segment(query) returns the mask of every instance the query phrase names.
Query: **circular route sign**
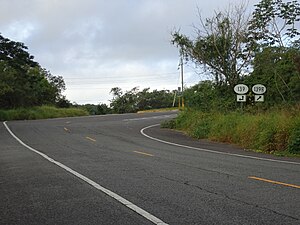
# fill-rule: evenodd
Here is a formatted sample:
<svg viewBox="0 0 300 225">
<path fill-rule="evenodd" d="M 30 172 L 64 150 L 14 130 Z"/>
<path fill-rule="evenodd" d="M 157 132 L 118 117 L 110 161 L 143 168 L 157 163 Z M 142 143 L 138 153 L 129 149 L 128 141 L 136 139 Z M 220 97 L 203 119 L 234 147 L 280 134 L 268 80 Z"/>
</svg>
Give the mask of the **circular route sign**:
<svg viewBox="0 0 300 225">
<path fill-rule="evenodd" d="M 246 94 L 249 90 L 248 86 L 243 84 L 238 84 L 236 85 L 235 85 L 234 89 L 235 93 L 240 94 Z"/>
<path fill-rule="evenodd" d="M 260 95 L 264 94 L 266 91 L 266 87 L 264 85 L 260 84 L 257 84 L 253 86 L 252 89 L 253 93 Z"/>
</svg>

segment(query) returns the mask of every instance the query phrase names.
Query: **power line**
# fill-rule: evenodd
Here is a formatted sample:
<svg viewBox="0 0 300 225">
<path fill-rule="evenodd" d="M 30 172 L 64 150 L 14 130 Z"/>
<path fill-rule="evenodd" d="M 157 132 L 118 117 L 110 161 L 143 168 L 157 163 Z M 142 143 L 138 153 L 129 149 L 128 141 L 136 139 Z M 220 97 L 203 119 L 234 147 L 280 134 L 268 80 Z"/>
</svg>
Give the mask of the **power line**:
<svg viewBox="0 0 300 225">
<path fill-rule="evenodd" d="M 105 81 L 109 80 L 109 81 L 113 80 L 114 81 L 129 81 L 127 80 L 133 81 L 138 80 L 136 81 L 141 81 L 141 79 L 145 80 L 153 80 L 154 76 L 160 76 L 159 79 L 162 79 L 166 81 L 169 79 L 174 79 L 174 77 L 168 75 L 177 75 L 178 77 L 178 72 L 173 72 L 175 73 L 164 73 L 158 74 L 138 75 L 132 76 L 134 75 L 116 75 L 110 76 L 112 75 L 106 76 L 108 75 L 102 75 L 90 77 L 86 77 L 81 75 L 79 75 L 76 77 L 68 77 L 64 76 L 64 80 L 65 80 L 69 83 L 75 81 L 73 82 L 78 82 L 82 80 L 84 81 L 87 80 L 91 81 L 95 81 L 97 82 L 98 80 Z M 186 73 L 193 73 L 188 71 L 187 71 Z"/>
<path fill-rule="evenodd" d="M 129 79 L 123 78 L 125 79 L 102 80 L 85 80 L 81 81 L 75 80 L 77 81 L 66 81 L 66 84 L 69 85 L 97 85 L 101 84 L 102 85 L 106 84 L 123 83 L 130 83 L 134 82 L 145 83 L 143 82 L 153 83 L 153 82 L 157 83 L 157 81 L 162 82 L 170 82 L 170 80 L 174 80 L 174 78 L 160 78 L 159 80 L 151 78 L 147 78 L 141 79 L 143 80 L 137 78 L 135 79 Z"/>
<path fill-rule="evenodd" d="M 94 75 L 93 77 L 89 76 L 89 77 L 82 75 L 70 75 L 72 76 L 67 75 L 63 75 L 64 79 L 75 79 L 82 80 L 99 79 L 111 79 L 117 77 L 117 78 L 124 77 L 131 77 L 144 78 L 156 76 L 160 76 L 167 77 L 167 75 L 176 75 L 179 73 L 177 72 L 169 72 L 171 73 L 166 73 L 148 74 L 122 74 L 104 75 Z M 78 77 L 79 76 L 81 77 Z"/>
</svg>

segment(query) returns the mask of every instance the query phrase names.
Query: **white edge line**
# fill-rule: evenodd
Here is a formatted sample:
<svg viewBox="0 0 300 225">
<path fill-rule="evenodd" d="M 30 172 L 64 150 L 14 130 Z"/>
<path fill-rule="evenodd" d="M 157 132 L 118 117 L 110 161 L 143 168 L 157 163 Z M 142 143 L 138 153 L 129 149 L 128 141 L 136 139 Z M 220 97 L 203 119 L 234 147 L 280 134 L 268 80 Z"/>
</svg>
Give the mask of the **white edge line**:
<svg viewBox="0 0 300 225">
<path fill-rule="evenodd" d="M 196 150 L 201 151 L 217 154 L 227 155 L 232 156 L 246 158 L 258 160 L 270 161 L 272 162 L 285 163 L 289 164 L 300 165 L 300 163 L 296 162 L 287 161 L 272 159 L 263 158 L 259 157 L 243 155 L 231 153 L 223 152 L 201 148 L 200 148 L 189 146 L 178 144 L 166 141 L 156 138 L 152 137 L 144 133 L 145 130 L 153 127 L 160 126 L 160 124 L 155 124 L 142 128 L 140 131 L 141 134 L 146 137 L 155 141 L 156 141 L 170 145 Z"/>
<path fill-rule="evenodd" d="M 28 149 L 41 156 L 47 160 L 79 178 L 95 188 L 99 190 L 118 201 L 119 202 L 124 205 L 128 208 L 134 211 L 148 220 L 157 225 L 168 225 L 168 224 L 139 207 L 135 205 L 129 201 L 115 193 L 103 187 L 97 183 L 81 174 L 77 172 L 63 164 L 55 160 L 43 153 L 27 145 L 12 132 L 6 123 L 7 121 L 3 122 L 3 123 L 8 132 L 22 145 Z"/>
</svg>

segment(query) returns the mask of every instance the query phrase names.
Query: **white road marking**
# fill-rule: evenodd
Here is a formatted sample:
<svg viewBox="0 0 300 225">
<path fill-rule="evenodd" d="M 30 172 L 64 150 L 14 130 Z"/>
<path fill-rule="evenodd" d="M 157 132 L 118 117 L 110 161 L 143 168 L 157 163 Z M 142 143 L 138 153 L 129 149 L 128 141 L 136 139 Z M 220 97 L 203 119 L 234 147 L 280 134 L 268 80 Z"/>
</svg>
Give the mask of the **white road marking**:
<svg viewBox="0 0 300 225">
<path fill-rule="evenodd" d="M 137 151 L 132 151 L 135 153 L 148 156 L 153 157 L 154 155 L 148 153 Z"/>
<path fill-rule="evenodd" d="M 140 133 L 144 136 L 155 141 L 156 141 L 170 145 L 196 150 L 201 151 L 208 152 L 216 154 L 219 154 L 232 156 L 246 158 L 258 160 L 269 161 L 274 162 L 291 164 L 300 165 L 300 163 L 296 162 L 279 160 L 273 159 L 263 158 L 259 157 L 251 156 L 236 154 L 232 153 L 222 152 L 217 151 L 208 149 L 200 148 L 189 146 L 178 144 L 166 141 L 156 138 L 152 137 L 144 133 L 145 130 L 153 127 L 160 126 L 160 124 L 155 124 L 146 127 L 140 130 Z"/>
<path fill-rule="evenodd" d="M 87 139 L 93 142 L 96 142 L 96 140 L 92 138 L 87 136 L 86 139 Z"/>
<path fill-rule="evenodd" d="M 55 160 L 43 153 L 31 147 L 26 144 L 13 133 L 7 125 L 5 120 L 3 123 L 8 132 L 22 145 L 33 152 L 41 156 L 50 162 L 60 167 L 70 173 L 74 175 L 80 179 L 84 181 L 95 188 L 99 190 L 118 201 L 119 202 L 124 205 L 128 208 L 134 211 L 148 220 L 157 225 L 169 225 L 158 218 L 132 203 L 119 195 L 103 187 L 97 183 L 81 174 L 61 163 Z"/>
</svg>

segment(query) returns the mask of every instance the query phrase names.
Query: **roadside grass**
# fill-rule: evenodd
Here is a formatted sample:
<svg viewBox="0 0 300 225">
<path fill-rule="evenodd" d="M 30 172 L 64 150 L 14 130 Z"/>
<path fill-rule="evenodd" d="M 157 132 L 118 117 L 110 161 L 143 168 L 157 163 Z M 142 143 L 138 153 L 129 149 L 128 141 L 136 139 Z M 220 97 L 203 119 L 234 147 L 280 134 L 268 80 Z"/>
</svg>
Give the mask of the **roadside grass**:
<svg viewBox="0 0 300 225">
<path fill-rule="evenodd" d="M 89 115 L 88 112 L 82 109 L 74 108 L 58 108 L 51 106 L 37 106 L 39 107 L 26 108 L 22 108 L 6 110 L 0 110 L 0 121 L 19 120 L 27 120 L 44 119 L 53 118 L 68 117 L 81 116 L 85 116 Z"/>
<path fill-rule="evenodd" d="M 219 112 L 204 113 L 196 110 L 188 109 L 180 113 L 176 119 L 162 123 L 162 127 L 181 130 L 188 134 L 190 136 L 200 139 L 208 139 L 214 141 L 230 143 L 236 144 L 244 148 L 255 151 L 269 153 L 281 156 L 295 156 L 300 157 L 300 114 L 299 107 L 277 110 L 267 112 L 253 113 L 247 113 L 233 112 L 224 114 Z"/>
</svg>

